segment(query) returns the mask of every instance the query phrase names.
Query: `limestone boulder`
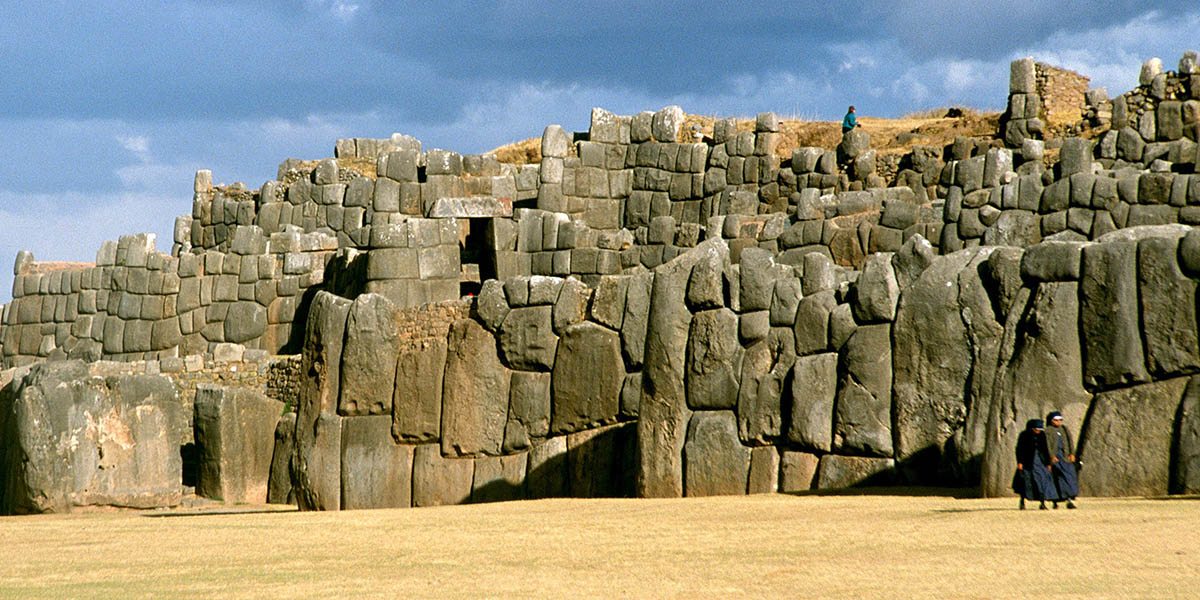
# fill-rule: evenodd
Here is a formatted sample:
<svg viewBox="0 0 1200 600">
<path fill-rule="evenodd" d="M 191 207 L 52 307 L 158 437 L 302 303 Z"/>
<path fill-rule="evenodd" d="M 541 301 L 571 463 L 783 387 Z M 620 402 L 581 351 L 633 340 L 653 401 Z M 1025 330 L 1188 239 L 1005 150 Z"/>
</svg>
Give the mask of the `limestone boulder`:
<svg viewBox="0 0 1200 600">
<path fill-rule="evenodd" d="M 1142 239 L 1137 245 L 1138 278 L 1141 306 L 1141 326 L 1148 369 L 1156 380 L 1175 374 L 1194 371 L 1200 368 L 1200 337 L 1197 332 L 1196 281 L 1184 274 L 1177 260 L 1179 241 L 1168 236 Z"/>
<path fill-rule="evenodd" d="M 1169 491 L 1174 494 L 1200 494 L 1200 378 L 1192 376 L 1189 380 L 1179 411 L 1178 426 L 1176 434 L 1177 441 L 1171 461 L 1173 467 L 1171 483 Z"/>
<path fill-rule="evenodd" d="M 874 458 L 828 454 L 821 457 L 818 466 L 817 489 L 833 489 L 853 487 L 868 487 L 893 485 L 898 480 L 894 460 L 890 458 Z"/>
<path fill-rule="evenodd" d="M 900 294 L 900 289 L 891 262 L 892 255 L 888 253 L 876 253 L 867 257 L 861 273 L 853 289 L 851 305 L 856 319 L 861 323 L 893 321 Z"/>
<path fill-rule="evenodd" d="M 640 368 L 643 363 L 653 283 L 655 278 L 654 273 L 649 271 L 642 271 L 629 278 L 620 332 L 623 356 L 630 369 Z"/>
<path fill-rule="evenodd" d="M 1137 241 L 1114 239 L 1086 247 L 1082 251 L 1080 326 L 1083 348 L 1085 383 L 1097 387 L 1108 387 L 1148 381 L 1149 375 L 1145 365 L 1139 315 L 1137 266 Z"/>
<path fill-rule="evenodd" d="M 748 487 L 747 494 L 766 494 L 779 492 L 780 455 L 777 449 L 772 446 L 752 448 L 751 454 Z"/>
<path fill-rule="evenodd" d="M 508 501 L 526 498 L 525 478 L 528 459 L 524 453 L 494 457 L 479 457 L 475 459 L 470 502 L 477 503 Z"/>
<path fill-rule="evenodd" d="M 691 412 L 687 405 L 684 377 L 688 332 L 692 317 L 685 301 L 687 282 L 693 267 L 709 253 L 716 253 L 723 262 L 727 262 L 729 249 L 723 239 L 717 238 L 705 242 L 690 251 L 655 269 L 645 337 L 645 368 L 643 372 L 643 392 L 639 409 L 638 430 L 637 495 L 643 497 L 681 497 L 684 493 L 682 454 Z M 627 301 L 626 324 L 630 313 Z M 630 295 L 634 289 L 631 281 Z"/>
<path fill-rule="evenodd" d="M 292 479 L 298 505 L 301 510 L 341 510 L 341 447 L 342 417 L 334 413 L 320 413 L 310 426 L 301 428 L 299 412 L 296 435 L 297 440 L 291 465 Z"/>
<path fill-rule="evenodd" d="M 633 482 L 631 476 L 630 459 L 635 453 L 636 441 L 635 434 L 636 426 L 629 424 L 617 424 L 572 433 L 566 436 L 566 460 L 568 477 L 569 496 L 581 498 L 612 497 L 626 497 L 631 495 Z"/>
<path fill-rule="evenodd" d="M 790 493 L 807 491 L 816 488 L 816 476 L 819 464 L 819 459 L 818 455 L 806 452 L 785 450 L 780 453 L 780 469 L 779 492 L 784 493 Z"/>
<path fill-rule="evenodd" d="M 550 433 L 566 433 L 582 429 L 590 425 L 614 421 L 620 410 L 620 394 L 625 375 L 624 364 L 621 357 L 619 337 L 617 333 L 595 323 L 585 322 L 566 328 L 559 344 L 551 379 L 552 405 Z"/>
<path fill-rule="evenodd" d="M 780 437 L 784 432 L 783 416 L 784 412 L 783 404 L 787 377 L 795 360 L 795 355 L 790 348 L 781 348 L 767 340 L 763 340 L 746 349 L 741 366 L 740 387 L 738 391 L 736 410 L 740 440 L 749 445 L 762 445 Z M 786 339 L 791 340 L 790 331 L 786 331 Z"/>
<path fill-rule="evenodd" d="M 354 300 L 348 313 L 342 359 L 338 413 L 344 416 L 392 414 L 392 410 L 399 341 L 398 308 L 382 294 L 364 293 Z"/>
<path fill-rule="evenodd" d="M 412 505 L 412 480 L 414 453 L 414 446 L 396 443 L 392 435 L 392 418 L 388 415 L 348 417 L 342 420 L 341 449 L 341 469 L 342 509 L 393 508 L 408 507 Z"/>
<path fill-rule="evenodd" d="M 1176 418 L 1189 378 L 1181 377 L 1097 393 L 1083 431 L 1077 456 L 1086 465 L 1080 480 L 1081 494 L 1098 496 L 1163 495 L 1168 492 L 1173 432 Z"/>
<path fill-rule="evenodd" d="M 0 392 L 0 407 L 6 415 L 0 421 L 4 457 L 0 463 L 0 514 L 21 514 L 71 511 L 77 507 L 104 506 L 151 508 L 176 506 L 182 498 L 182 465 L 180 445 L 186 421 L 179 408 L 175 387 L 169 379 L 159 376 L 114 376 L 103 378 L 90 376 L 86 364 L 76 361 L 37 363 L 19 380 L 14 380 Z"/>
<path fill-rule="evenodd" d="M 701 411 L 693 414 L 690 420 L 684 449 L 685 461 L 685 492 L 687 496 L 741 495 L 747 491 L 750 462 L 750 448 L 743 446 L 738 438 L 736 417 L 729 411 Z"/>
<path fill-rule="evenodd" d="M 556 436 L 532 446 L 529 451 L 526 472 L 526 482 L 528 497 L 535 499 L 568 496 L 567 469 L 567 436 Z"/>
<path fill-rule="evenodd" d="M 411 443 L 436 441 L 439 436 L 442 416 L 443 380 L 447 357 L 447 342 L 445 338 L 430 338 L 401 344 L 397 353 L 394 392 L 392 404 L 393 434 L 396 440 Z"/>
<path fill-rule="evenodd" d="M 837 393 L 837 376 L 838 356 L 835 352 L 798 357 L 793 367 L 788 398 L 790 402 L 790 421 L 787 431 L 788 440 L 805 449 L 822 452 L 830 451 L 833 438 L 834 407 Z"/>
<path fill-rule="evenodd" d="M 413 453 L 412 486 L 412 506 L 418 507 L 463 504 L 471 498 L 475 459 L 467 458 L 444 458 L 438 444 L 422 444 L 416 446 Z"/>
<path fill-rule="evenodd" d="M 892 370 L 892 355 L 890 334 L 891 324 L 864 325 L 855 330 L 840 354 L 840 377 L 837 393 L 833 449 L 837 452 L 871 456 L 891 456 L 893 451 L 891 420 Z"/>
<path fill-rule="evenodd" d="M 280 418 L 275 431 L 275 440 L 268 484 L 267 503 L 276 504 L 295 504 L 295 495 L 293 489 L 289 465 L 295 446 L 296 412 L 288 412 Z"/>
<path fill-rule="evenodd" d="M 263 503 L 267 501 L 270 475 L 275 446 L 276 427 L 282 414 L 284 404 L 252 389 L 241 387 L 227 387 L 203 384 L 196 391 L 194 424 L 199 463 L 196 491 L 198 495 L 231 503 Z"/>
<path fill-rule="evenodd" d="M 500 326 L 500 346 L 506 363 L 512 368 L 518 370 L 548 370 L 553 367 L 558 340 L 552 325 L 553 306 L 544 305 L 511 309 Z"/>
<path fill-rule="evenodd" d="M 460 319 L 451 325 L 447 338 L 447 356 L 442 389 L 441 452 L 449 456 L 464 456 L 480 454 L 500 455 L 507 416 L 510 372 L 500 361 L 494 337 L 473 319 Z"/>
<path fill-rule="evenodd" d="M 513 372 L 510 382 L 510 398 L 508 418 L 505 431 L 504 452 L 514 452 L 527 449 L 535 438 L 543 438 L 548 434 L 551 411 L 551 374 L 532 372 Z"/>
<path fill-rule="evenodd" d="M 688 406 L 693 409 L 724 409 L 733 408 L 737 401 L 738 391 L 738 375 L 741 369 L 742 348 L 738 340 L 738 317 L 731 310 L 722 308 L 699 312 L 693 316 L 688 335 L 686 377 L 685 381 Z"/>
</svg>

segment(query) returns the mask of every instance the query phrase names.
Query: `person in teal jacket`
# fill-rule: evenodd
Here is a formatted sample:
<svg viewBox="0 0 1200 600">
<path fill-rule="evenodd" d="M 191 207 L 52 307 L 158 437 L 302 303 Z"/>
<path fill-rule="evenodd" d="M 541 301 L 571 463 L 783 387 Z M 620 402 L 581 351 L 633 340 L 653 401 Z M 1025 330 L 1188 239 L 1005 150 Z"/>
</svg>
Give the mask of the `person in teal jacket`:
<svg viewBox="0 0 1200 600">
<path fill-rule="evenodd" d="M 843 135 L 857 127 L 857 124 L 855 112 L 855 107 L 851 105 L 848 109 L 848 111 L 843 120 L 842 125 L 842 131 Z"/>
</svg>

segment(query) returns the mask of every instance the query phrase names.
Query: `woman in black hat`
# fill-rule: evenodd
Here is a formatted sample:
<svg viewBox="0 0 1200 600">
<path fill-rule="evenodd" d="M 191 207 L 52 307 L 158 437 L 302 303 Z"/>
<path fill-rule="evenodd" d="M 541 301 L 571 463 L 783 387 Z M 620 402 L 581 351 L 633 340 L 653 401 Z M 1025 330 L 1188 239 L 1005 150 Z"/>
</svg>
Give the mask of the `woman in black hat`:
<svg viewBox="0 0 1200 600">
<path fill-rule="evenodd" d="M 1051 464 L 1052 479 L 1054 486 L 1052 493 L 1046 498 L 1054 501 L 1054 508 L 1058 508 L 1058 502 L 1064 500 L 1068 509 L 1076 508 L 1074 501 L 1079 491 L 1072 436 L 1063 423 L 1063 418 L 1060 412 L 1054 411 L 1047 415 L 1046 420 L 1047 426 L 1045 433 Z"/>
<path fill-rule="evenodd" d="M 1016 488 L 1019 482 L 1020 490 L 1013 489 L 1021 494 L 1020 509 L 1025 510 L 1025 500 L 1039 500 L 1039 509 L 1046 510 L 1045 500 L 1057 494 L 1052 478 L 1050 457 L 1044 427 L 1044 422 L 1040 419 L 1032 419 L 1027 422 L 1026 428 L 1017 438 L 1016 453 L 1018 476 L 1014 482 Z"/>
</svg>

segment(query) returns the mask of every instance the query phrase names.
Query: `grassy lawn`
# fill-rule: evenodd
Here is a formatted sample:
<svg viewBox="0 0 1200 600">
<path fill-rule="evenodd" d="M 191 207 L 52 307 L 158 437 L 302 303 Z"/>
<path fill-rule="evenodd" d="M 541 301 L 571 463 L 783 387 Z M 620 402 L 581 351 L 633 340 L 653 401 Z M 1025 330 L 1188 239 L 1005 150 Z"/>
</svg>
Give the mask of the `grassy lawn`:
<svg viewBox="0 0 1200 600">
<path fill-rule="evenodd" d="M 1200 500 L 1084 499 L 1078 511 L 1016 511 L 1016 499 L 958 499 L 941 495 L 762 496 L 671 500 L 548 500 L 434 508 L 327 513 L 251 512 L 238 506 L 222 514 L 180 510 L 167 514 L 115 512 L 0 518 L 0 598 L 260 597 L 273 599 L 299 597 L 513 598 L 534 597 L 786 597 L 987 598 L 1008 597 L 1167 598 L 1200 596 Z"/>
</svg>

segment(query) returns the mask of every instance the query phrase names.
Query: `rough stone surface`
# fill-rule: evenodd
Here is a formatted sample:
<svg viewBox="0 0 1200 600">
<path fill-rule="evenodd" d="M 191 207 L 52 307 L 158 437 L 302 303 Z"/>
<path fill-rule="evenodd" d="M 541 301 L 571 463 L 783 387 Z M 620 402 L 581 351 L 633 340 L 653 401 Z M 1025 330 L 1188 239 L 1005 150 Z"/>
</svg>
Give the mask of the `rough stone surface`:
<svg viewBox="0 0 1200 600">
<path fill-rule="evenodd" d="M 475 459 L 471 498 L 472 503 L 494 502 L 524 499 L 526 495 L 525 481 L 527 457 L 523 454 L 495 457 L 479 457 Z"/>
<path fill-rule="evenodd" d="M 501 325 L 499 333 L 500 345 L 505 361 L 511 368 L 519 370 L 537 370 L 546 371 L 553 367 L 558 338 L 554 333 L 552 322 L 553 307 L 546 305 L 511 309 Z"/>
<path fill-rule="evenodd" d="M 550 429 L 552 433 L 564 433 L 579 430 L 591 424 L 611 422 L 620 411 L 620 394 L 625 372 L 621 356 L 619 335 L 602 326 L 586 322 L 568 327 L 560 340 L 551 380 L 553 402 Z"/>
<path fill-rule="evenodd" d="M 1143 239 L 1138 244 L 1138 276 L 1142 318 L 1141 327 L 1146 353 L 1146 362 L 1151 373 L 1157 380 L 1172 374 L 1195 371 L 1200 367 L 1200 340 L 1197 333 L 1196 282 L 1181 271 L 1176 258 L 1179 244 L 1177 239 L 1160 237 Z"/>
<path fill-rule="evenodd" d="M 736 418 L 731 411 L 701 411 L 693 414 L 688 427 L 687 440 L 684 448 L 685 462 L 685 494 L 690 497 L 721 495 L 741 495 L 747 492 L 750 461 L 750 449 L 742 445 L 738 438 Z"/>
<path fill-rule="evenodd" d="M 397 333 L 397 307 L 383 295 L 366 293 L 355 299 L 349 311 L 346 327 L 345 344 L 342 353 L 341 381 L 338 411 L 342 416 L 391 414 L 399 341 Z"/>
<path fill-rule="evenodd" d="M 790 422 L 787 432 L 788 440 L 805 449 L 823 452 L 830 451 L 833 438 L 832 430 L 837 389 L 837 375 L 838 355 L 834 353 L 824 353 L 810 356 L 799 357 L 794 364 L 788 399 L 790 403 Z"/>
<path fill-rule="evenodd" d="M 819 464 L 819 459 L 818 455 L 806 452 L 784 450 L 780 454 L 780 471 L 779 492 L 783 493 L 807 491 L 816 488 L 816 476 Z"/>
<path fill-rule="evenodd" d="M 289 465 L 295 445 L 296 412 L 288 412 L 279 419 L 274 434 L 275 441 L 268 485 L 267 502 L 273 504 L 295 504 L 295 495 L 293 489 Z"/>
<path fill-rule="evenodd" d="M 436 338 L 403 345 L 397 355 L 393 401 L 393 436 L 398 440 L 410 443 L 435 441 L 439 438 L 442 412 L 442 387 L 447 355 L 447 344 L 445 338 Z"/>
<path fill-rule="evenodd" d="M 764 339 L 746 349 L 741 365 L 740 387 L 738 391 L 736 412 L 738 419 L 739 436 L 745 443 L 753 445 L 765 444 L 780 437 L 783 432 L 783 413 L 782 400 L 784 396 L 786 379 L 795 357 L 790 347 L 791 331 L 783 330 L 785 335 L 781 337 L 789 342 L 786 348 Z"/>
<path fill-rule="evenodd" d="M 897 478 L 895 470 L 895 460 L 888 458 L 872 458 L 828 454 L 821 457 L 819 463 L 817 489 L 832 489 L 868 486 L 885 486 L 894 484 Z"/>
<path fill-rule="evenodd" d="M 412 484 L 412 506 L 419 507 L 460 504 L 467 502 L 471 496 L 475 460 L 467 458 L 443 458 L 438 444 L 423 444 L 415 447 L 413 459 Z"/>
<path fill-rule="evenodd" d="M 892 356 L 889 324 L 860 326 L 850 337 L 840 355 L 840 378 L 837 393 L 833 447 L 835 451 L 878 456 L 891 456 L 893 449 L 891 425 Z"/>
<path fill-rule="evenodd" d="M 513 452 L 529 448 L 534 438 L 542 438 L 548 435 L 551 411 L 551 375 L 547 373 L 525 372 L 513 372 L 510 382 L 510 399 L 508 419 L 505 431 L 504 452 Z"/>
<path fill-rule="evenodd" d="M 1184 398 L 1180 406 L 1177 421 L 1178 426 L 1176 437 L 1178 441 L 1171 459 L 1173 467 L 1171 485 L 1169 491 L 1174 494 L 1200 494 L 1200 378 L 1194 376 L 1189 379 Z"/>
<path fill-rule="evenodd" d="M 876 253 L 868 257 L 855 286 L 851 304 L 856 319 L 861 323 L 889 321 L 895 319 L 896 308 L 900 295 L 900 289 L 891 264 L 892 255 L 888 253 Z"/>
<path fill-rule="evenodd" d="M 722 308 L 700 312 L 693 316 L 688 336 L 685 381 L 688 406 L 693 409 L 722 409 L 733 408 L 737 400 L 739 382 L 738 377 L 741 367 L 742 348 L 738 341 L 738 318 L 731 310 Z"/>
<path fill-rule="evenodd" d="M 1086 247 L 1082 253 L 1082 274 L 1080 292 L 1084 301 L 1080 307 L 1080 327 L 1082 334 L 1085 382 L 1091 386 L 1108 387 L 1146 381 L 1150 378 L 1145 366 L 1138 309 L 1137 270 L 1137 243 L 1132 240 L 1114 240 Z"/>
<path fill-rule="evenodd" d="M 1177 413 L 1189 378 L 1176 378 L 1099 393 L 1096 397 L 1082 435 L 1077 457 L 1087 465 L 1080 480 L 1081 494 L 1098 496 L 1163 495 L 1168 492 L 1172 438 Z"/>
<path fill-rule="evenodd" d="M 632 478 L 627 476 L 632 472 L 627 469 L 628 459 L 633 454 L 635 425 L 629 424 L 617 424 L 609 426 L 585 430 L 565 436 L 569 495 L 573 497 L 624 497 L 631 493 Z"/>
<path fill-rule="evenodd" d="M 526 482 L 528 497 L 534 499 L 556 497 L 564 497 L 568 495 L 567 472 L 567 436 L 550 437 L 540 444 L 535 445 L 529 450 L 526 474 Z"/>
<path fill-rule="evenodd" d="M 494 338 L 473 319 L 461 319 L 452 323 L 447 340 L 447 355 L 442 394 L 441 451 L 449 456 L 459 456 L 481 454 L 500 455 L 508 409 L 509 385 L 509 371 L 500 363 Z"/>
<path fill-rule="evenodd" d="M 83 362 L 69 361 L 35 364 L 27 375 L 0 393 L 0 405 L 5 414 L 0 423 L 7 460 L 0 456 L 0 467 L 8 466 L 0 485 L 0 514 L 20 514 L 71 511 L 74 507 L 109 506 L 149 508 L 173 506 L 180 503 L 182 463 L 179 450 L 184 420 L 171 380 L 158 376 L 115 376 L 107 378 L 90 377 Z"/>
<path fill-rule="evenodd" d="M 408 507 L 412 505 L 412 482 L 414 446 L 405 444 L 396 444 L 392 436 L 392 418 L 387 415 L 345 418 L 342 422 L 341 471 L 342 509 L 391 508 Z"/>
<path fill-rule="evenodd" d="M 199 461 L 196 491 L 198 495 L 231 503 L 263 503 L 267 501 L 269 480 L 275 446 L 275 433 L 284 404 L 248 388 L 229 388 L 203 384 L 196 392 L 194 425 Z"/>
<path fill-rule="evenodd" d="M 779 451 L 774 447 L 757 447 L 751 450 L 749 477 L 747 494 L 761 494 L 776 493 L 779 489 L 780 459 Z"/>
</svg>

